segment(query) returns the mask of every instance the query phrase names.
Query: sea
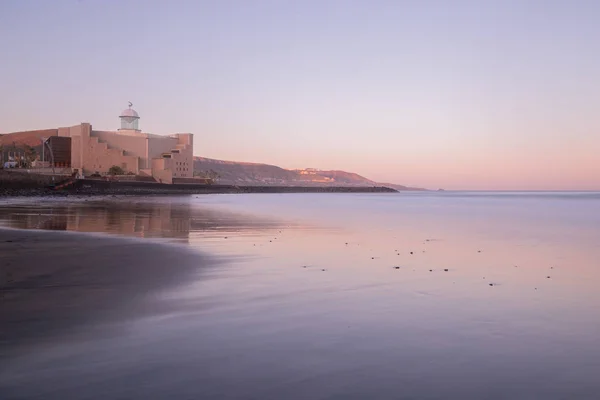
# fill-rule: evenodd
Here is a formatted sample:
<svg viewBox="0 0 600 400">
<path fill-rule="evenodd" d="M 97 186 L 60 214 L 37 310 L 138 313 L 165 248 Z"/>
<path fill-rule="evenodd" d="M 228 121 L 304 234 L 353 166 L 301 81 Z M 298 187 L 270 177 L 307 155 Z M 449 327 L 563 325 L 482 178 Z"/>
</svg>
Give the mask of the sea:
<svg viewBox="0 0 600 400">
<path fill-rule="evenodd" d="M 160 293 L 160 300 L 172 306 L 158 308 L 155 313 L 113 323 L 115 329 L 98 329 L 98 333 L 53 337 L 16 358 L 2 361 L 4 374 L 0 382 L 0 398 L 121 399 L 600 399 L 600 192 L 454 192 L 448 191 L 377 194 L 252 194 L 66 199 L 5 199 L 0 202 L 0 226 L 21 229 L 65 230 L 150 240 L 158 245 L 181 244 L 222 261 L 200 268 L 194 278 Z"/>
</svg>

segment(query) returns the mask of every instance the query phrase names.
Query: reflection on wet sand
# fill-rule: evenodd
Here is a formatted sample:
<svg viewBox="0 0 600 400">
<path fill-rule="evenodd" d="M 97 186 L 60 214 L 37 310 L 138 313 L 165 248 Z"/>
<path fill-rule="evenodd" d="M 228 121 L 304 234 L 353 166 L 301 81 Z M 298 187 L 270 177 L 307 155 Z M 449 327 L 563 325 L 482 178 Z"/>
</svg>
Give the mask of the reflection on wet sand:
<svg viewBox="0 0 600 400">
<path fill-rule="evenodd" d="M 175 199 L 146 200 L 138 198 L 117 200 L 98 200 L 67 202 L 27 203 L 19 205 L 0 206 L 0 226 L 23 229 L 60 230 L 68 231 L 108 233 L 143 238 L 163 238 L 176 239 L 180 242 L 187 242 L 191 232 L 216 233 L 222 231 L 234 231 L 274 229 L 280 226 L 279 222 L 250 218 L 244 215 L 217 211 L 212 209 L 192 206 L 188 199 Z"/>
<path fill-rule="evenodd" d="M 190 247 L 173 244 L 163 244 L 120 238 L 70 234 L 66 232 L 18 231 L 0 229 L 0 359 L 13 353 L 17 354 L 31 346 L 63 341 L 65 337 L 72 337 L 82 334 L 81 330 L 102 323 L 139 318 L 145 315 L 156 315 L 164 311 L 166 304 L 157 299 L 161 292 L 183 285 L 198 278 L 207 269 L 216 265 L 217 261 L 194 251 Z"/>
</svg>

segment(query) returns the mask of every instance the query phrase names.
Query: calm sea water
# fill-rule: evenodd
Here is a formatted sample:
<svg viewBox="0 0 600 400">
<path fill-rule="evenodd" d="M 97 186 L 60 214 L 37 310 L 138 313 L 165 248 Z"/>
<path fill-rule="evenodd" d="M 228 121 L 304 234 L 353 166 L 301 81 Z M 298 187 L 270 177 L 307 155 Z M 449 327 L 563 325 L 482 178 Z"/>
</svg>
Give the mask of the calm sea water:
<svg viewBox="0 0 600 400">
<path fill-rule="evenodd" d="M 99 232 L 188 243 L 198 250 L 228 259 L 195 279 L 160 296 L 173 305 L 164 311 L 120 324 L 119 329 L 66 338 L 59 337 L 4 363 L 0 387 L 16 398 L 269 399 L 600 399 L 600 193 L 447 193 L 227 195 L 77 201 L 9 202 L 0 203 L 0 225 L 8 227 Z"/>
</svg>

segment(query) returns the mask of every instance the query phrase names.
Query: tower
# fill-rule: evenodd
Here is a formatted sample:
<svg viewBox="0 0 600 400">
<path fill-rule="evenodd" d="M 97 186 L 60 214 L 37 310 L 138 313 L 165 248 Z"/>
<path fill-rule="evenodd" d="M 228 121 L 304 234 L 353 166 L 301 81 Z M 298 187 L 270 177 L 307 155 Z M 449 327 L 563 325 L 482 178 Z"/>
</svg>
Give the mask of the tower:
<svg viewBox="0 0 600 400">
<path fill-rule="evenodd" d="M 129 108 L 122 111 L 119 117 L 121 121 L 121 126 L 120 130 L 134 130 L 139 131 L 138 122 L 140 118 L 138 114 L 135 110 L 131 108 L 133 104 L 129 101 Z"/>
</svg>

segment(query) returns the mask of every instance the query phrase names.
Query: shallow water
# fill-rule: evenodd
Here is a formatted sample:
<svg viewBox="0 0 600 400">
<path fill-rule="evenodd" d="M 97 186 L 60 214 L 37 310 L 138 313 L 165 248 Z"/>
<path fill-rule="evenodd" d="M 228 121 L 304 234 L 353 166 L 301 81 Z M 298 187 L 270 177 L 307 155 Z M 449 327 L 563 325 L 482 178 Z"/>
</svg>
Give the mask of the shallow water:
<svg viewBox="0 0 600 400">
<path fill-rule="evenodd" d="M 0 375 L 0 390 L 15 398 L 118 398 L 387 399 L 391 398 L 582 399 L 600 398 L 600 289 L 600 194 L 592 193 L 448 193 L 227 195 L 143 198 L 77 201 L 51 200 L 0 205 L 0 225 L 19 228 L 70 230 L 158 238 L 187 243 L 198 250 L 230 259 L 195 281 L 161 296 L 174 307 L 121 324 L 118 330 L 100 330 L 61 340 L 5 362 Z"/>
</svg>

